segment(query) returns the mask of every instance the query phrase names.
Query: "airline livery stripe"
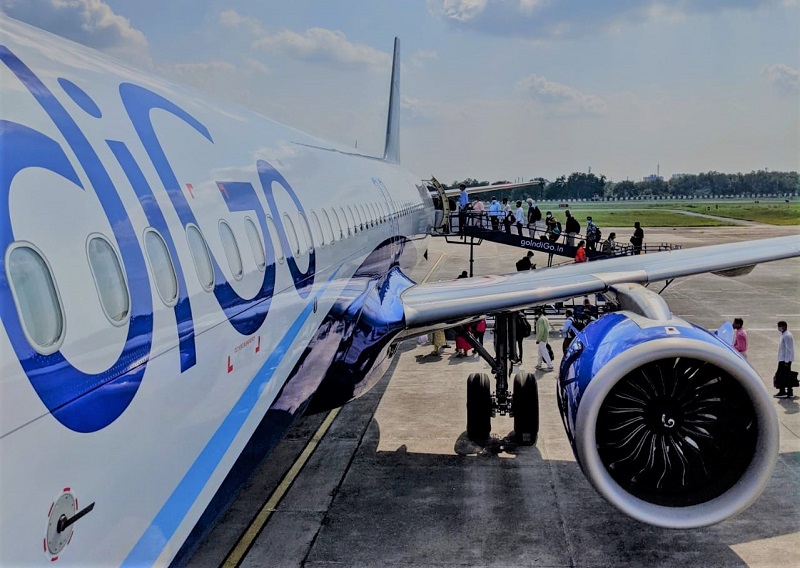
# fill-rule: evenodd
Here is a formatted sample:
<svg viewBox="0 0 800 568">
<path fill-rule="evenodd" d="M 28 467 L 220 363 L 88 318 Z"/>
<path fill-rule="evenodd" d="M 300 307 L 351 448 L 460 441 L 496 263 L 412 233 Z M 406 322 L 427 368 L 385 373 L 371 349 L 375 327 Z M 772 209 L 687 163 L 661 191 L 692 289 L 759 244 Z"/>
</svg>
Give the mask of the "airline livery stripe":
<svg viewBox="0 0 800 568">
<path fill-rule="evenodd" d="M 302 329 L 307 320 L 313 312 L 315 301 L 308 302 L 300 315 L 289 328 L 229 413 L 168 499 L 123 562 L 123 566 L 153 565 L 163 549 L 170 540 L 212 475 L 259 399 L 264 386 L 271 380 L 273 371 L 277 368 L 292 342 Z M 317 293 L 315 298 L 319 298 L 338 274 L 336 270 Z"/>
</svg>

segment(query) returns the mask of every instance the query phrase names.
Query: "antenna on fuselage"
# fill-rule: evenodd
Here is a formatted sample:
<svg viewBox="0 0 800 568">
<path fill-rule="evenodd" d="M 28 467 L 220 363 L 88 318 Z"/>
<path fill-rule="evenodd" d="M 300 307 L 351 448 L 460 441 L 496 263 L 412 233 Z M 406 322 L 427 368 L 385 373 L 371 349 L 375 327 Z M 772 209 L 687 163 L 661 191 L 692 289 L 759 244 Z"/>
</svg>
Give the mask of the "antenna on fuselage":
<svg viewBox="0 0 800 568">
<path fill-rule="evenodd" d="M 399 117 L 400 105 L 400 59 L 399 55 L 400 45 L 399 38 L 395 37 L 391 78 L 390 93 L 386 134 L 384 156 L 384 160 L 394 163 L 399 163 L 400 159 Z"/>
</svg>

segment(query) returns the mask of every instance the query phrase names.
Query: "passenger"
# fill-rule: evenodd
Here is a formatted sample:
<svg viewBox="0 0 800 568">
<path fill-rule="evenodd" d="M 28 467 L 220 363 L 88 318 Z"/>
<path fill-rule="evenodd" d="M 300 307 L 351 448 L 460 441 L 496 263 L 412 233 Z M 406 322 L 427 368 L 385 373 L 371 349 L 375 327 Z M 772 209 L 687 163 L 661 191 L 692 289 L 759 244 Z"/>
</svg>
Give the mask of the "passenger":
<svg viewBox="0 0 800 568">
<path fill-rule="evenodd" d="M 518 232 L 518 236 L 523 236 L 522 232 L 522 228 L 525 223 L 525 214 L 522 205 L 522 201 L 516 201 L 516 209 L 514 214 L 515 218 L 516 225 Z"/>
<path fill-rule="evenodd" d="M 492 230 L 499 231 L 499 223 L 501 215 L 501 206 L 496 197 L 492 195 L 488 213 L 490 218 Z"/>
<path fill-rule="evenodd" d="M 576 253 L 575 259 L 575 263 L 580 263 L 588 261 L 586 254 L 585 249 L 585 241 L 580 239 Z"/>
<path fill-rule="evenodd" d="M 485 208 L 484 204 L 482 200 L 476 197 L 473 201 L 472 207 L 473 215 L 473 225 L 483 228 L 484 226 L 484 216 Z"/>
<path fill-rule="evenodd" d="M 429 355 L 434 356 L 439 356 L 441 350 L 447 347 L 446 337 L 444 330 L 437 330 L 432 333 L 431 344 L 432 342 L 433 350 Z"/>
<path fill-rule="evenodd" d="M 472 331 L 471 326 L 459 326 L 455 328 L 456 334 L 455 339 L 456 347 L 455 356 L 460 357 L 467 356 L 471 345 L 467 339 L 466 334 Z"/>
<path fill-rule="evenodd" d="M 643 245 L 644 232 L 641 227 L 640 222 L 636 221 L 634 224 L 635 229 L 633 234 L 630 238 L 630 241 L 633 246 L 633 254 L 636 255 L 642 254 L 641 253 Z"/>
<path fill-rule="evenodd" d="M 734 337 L 733 346 L 736 351 L 746 359 L 747 359 L 747 351 L 748 345 L 747 334 L 743 327 L 743 318 L 734 318 L 733 324 L 734 332 Z"/>
<path fill-rule="evenodd" d="M 474 334 L 478 342 L 482 345 L 484 344 L 484 337 L 487 327 L 485 318 L 481 318 L 474 326 Z M 473 349 L 472 355 L 477 354 L 477 350 Z"/>
<path fill-rule="evenodd" d="M 568 347 L 578 332 L 574 324 L 574 320 L 573 311 L 568 308 L 565 312 L 566 319 L 559 334 L 563 337 L 562 346 L 562 350 L 563 354 L 566 354 Z"/>
<path fill-rule="evenodd" d="M 546 218 L 546 222 L 548 237 L 549 242 L 553 243 L 557 241 L 561 234 L 562 229 L 561 224 L 552 214 L 553 213 L 548 212 Z"/>
<path fill-rule="evenodd" d="M 573 216 L 569 210 L 565 210 L 566 220 L 565 226 L 566 236 L 566 244 L 569 246 L 574 246 L 574 240 L 576 236 L 580 233 L 580 225 L 576 218 Z"/>
<path fill-rule="evenodd" d="M 791 372 L 791 367 L 794 357 L 794 344 L 793 335 L 788 330 L 786 321 L 779 321 L 777 327 L 781 334 L 777 357 L 778 361 L 778 367 L 774 377 L 774 387 L 779 389 L 775 397 L 778 398 L 793 398 L 793 387 L 797 386 L 797 373 Z"/>
<path fill-rule="evenodd" d="M 587 216 L 587 223 L 586 232 L 587 248 L 590 250 L 596 250 L 596 244 L 600 241 L 601 237 L 601 231 L 593 221 L 591 216 Z"/>
<path fill-rule="evenodd" d="M 463 270 L 459 276 L 456 278 L 459 279 L 468 278 L 468 272 L 465 270 Z"/>
<path fill-rule="evenodd" d="M 531 260 L 534 255 L 533 251 L 528 251 L 526 255 L 523 258 L 516 262 L 516 267 L 517 271 L 527 271 L 535 268 L 535 264 L 532 264 Z"/>
<path fill-rule="evenodd" d="M 511 226 L 516 220 L 515 216 L 508 201 L 508 198 L 503 198 L 502 202 L 503 220 L 505 231 L 507 234 L 511 234 Z"/>
<path fill-rule="evenodd" d="M 532 198 L 528 198 L 528 223 L 529 227 L 533 228 L 542 219 L 542 215 L 541 211 L 533 200 Z"/>
<path fill-rule="evenodd" d="M 545 315 L 543 308 L 537 308 L 536 313 L 537 318 L 535 326 L 536 334 L 536 340 L 538 348 L 538 361 L 536 367 L 538 369 L 542 369 L 542 362 L 546 364 L 545 370 L 549 371 L 553 370 L 553 363 L 548 351 L 547 344 L 549 337 L 549 322 Z"/>
<path fill-rule="evenodd" d="M 512 323 L 515 327 L 516 349 L 516 353 L 510 353 L 510 361 L 515 364 L 519 364 L 522 362 L 523 352 L 523 339 L 530 336 L 532 329 L 524 313 L 525 312 L 514 312 L 512 318 Z"/>
<path fill-rule="evenodd" d="M 503 226 L 505 227 L 506 233 L 511 234 L 511 227 L 512 219 L 514 219 L 514 214 L 511 210 L 511 207 L 508 203 L 508 197 L 503 197 L 503 203 L 499 206 L 503 213 Z M 511 215 L 511 219 L 509 219 L 509 212 Z"/>
<path fill-rule="evenodd" d="M 459 184 L 460 192 L 458 206 L 459 204 L 459 233 L 464 234 L 466 224 L 467 216 L 467 211 L 469 207 L 469 201 L 468 194 L 464 183 Z"/>
<path fill-rule="evenodd" d="M 616 253 L 617 245 L 616 240 L 616 236 L 615 232 L 611 232 L 608 239 L 602 243 L 602 252 L 612 255 Z"/>
<path fill-rule="evenodd" d="M 584 297 L 582 306 L 581 308 L 580 319 L 584 320 L 587 323 L 597 318 L 598 312 L 596 306 L 592 305 L 588 297 Z"/>
</svg>

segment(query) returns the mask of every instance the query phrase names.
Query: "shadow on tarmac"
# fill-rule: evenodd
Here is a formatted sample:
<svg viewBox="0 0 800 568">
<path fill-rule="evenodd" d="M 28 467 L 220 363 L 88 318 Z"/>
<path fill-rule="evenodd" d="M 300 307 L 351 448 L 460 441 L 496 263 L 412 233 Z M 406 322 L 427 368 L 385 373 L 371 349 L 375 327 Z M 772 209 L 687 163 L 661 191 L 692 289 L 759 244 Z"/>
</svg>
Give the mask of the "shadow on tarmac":
<svg viewBox="0 0 800 568">
<path fill-rule="evenodd" d="M 381 428 L 374 418 L 369 423 L 354 458 L 330 506 L 306 562 L 306 566 L 332 562 L 355 566 L 665 566 L 749 566 L 731 547 L 800 531 L 796 471 L 800 453 L 781 454 L 773 478 L 759 500 L 741 515 L 710 527 L 692 530 L 663 529 L 638 522 L 620 513 L 594 491 L 575 462 L 544 459 L 538 447 L 516 446 L 507 437 L 491 437 L 484 446 L 473 443 L 464 432 L 453 442 L 456 455 L 438 455 L 409 452 L 404 444 L 394 451 L 377 451 Z M 771 556 L 766 566 L 788 565 L 778 556 Z"/>
</svg>

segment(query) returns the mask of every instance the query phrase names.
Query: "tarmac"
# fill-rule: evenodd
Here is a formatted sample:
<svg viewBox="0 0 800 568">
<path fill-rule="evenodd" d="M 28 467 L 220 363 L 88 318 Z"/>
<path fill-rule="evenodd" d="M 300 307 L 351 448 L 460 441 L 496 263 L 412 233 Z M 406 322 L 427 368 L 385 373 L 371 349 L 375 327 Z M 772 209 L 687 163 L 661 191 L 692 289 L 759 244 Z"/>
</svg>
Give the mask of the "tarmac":
<svg viewBox="0 0 800 568">
<path fill-rule="evenodd" d="M 745 512 L 714 526 L 689 531 L 653 527 L 628 518 L 600 497 L 585 479 L 571 452 L 555 403 L 556 372 L 536 371 L 540 394 L 540 433 L 536 446 L 518 447 L 506 440 L 514 421 L 505 416 L 492 419 L 492 440 L 480 447 L 466 437 L 466 377 L 473 372 L 488 372 L 488 365 L 477 357 L 455 358 L 451 348 L 441 357 L 430 356 L 431 347 L 409 339 L 401 344 L 385 377 L 372 391 L 331 414 L 303 417 L 259 471 L 188 564 L 192 566 L 295 567 L 359 566 L 453 567 L 457 566 L 628 567 L 650 566 L 759 567 L 800 567 L 800 399 L 772 399 L 780 424 L 780 455 L 773 475 L 763 495 Z M 779 337 L 776 321 L 786 320 L 800 342 L 800 258 L 761 265 L 750 274 L 736 278 L 702 275 L 675 281 L 662 292 L 674 314 L 710 329 L 742 316 L 749 339 L 748 359 L 771 391 Z M 751 227 L 645 229 L 647 243 L 670 242 L 687 247 L 799 233 L 799 227 Z M 447 280 L 468 269 L 469 248 L 431 238 L 429 259 L 414 279 Z M 487 242 L 475 249 L 475 275 L 510 272 L 525 251 Z M 525 339 L 522 371 L 535 371 L 536 351 L 533 339 Z M 624 241 L 632 228 L 603 228 L 604 233 L 615 230 Z M 559 363 L 561 341 L 555 333 L 551 339 Z M 538 252 L 532 261 L 544 267 L 547 256 Z"/>
</svg>

